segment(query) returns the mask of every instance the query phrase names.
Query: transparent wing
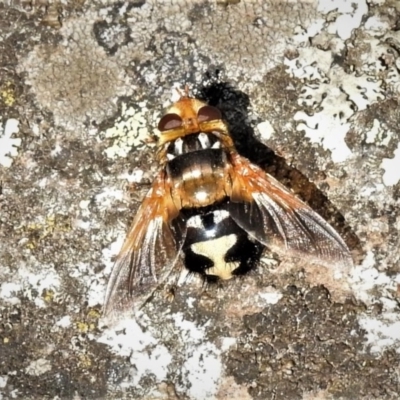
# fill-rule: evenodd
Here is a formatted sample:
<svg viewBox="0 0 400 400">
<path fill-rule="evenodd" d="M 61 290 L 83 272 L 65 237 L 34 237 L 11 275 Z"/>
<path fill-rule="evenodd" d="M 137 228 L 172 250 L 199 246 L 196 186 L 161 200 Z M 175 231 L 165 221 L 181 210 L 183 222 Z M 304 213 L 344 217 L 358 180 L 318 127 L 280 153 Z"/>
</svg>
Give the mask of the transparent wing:
<svg viewBox="0 0 400 400">
<path fill-rule="evenodd" d="M 182 245 L 184 241 L 186 232 L 182 225 L 179 236 L 174 235 L 168 222 L 176 217 L 178 213 L 169 194 L 169 186 L 165 179 L 164 172 L 161 172 L 138 210 L 122 248 L 118 256 L 109 279 L 103 311 L 103 315 L 109 317 L 114 314 L 132 309 L 138 309 L 148 300 L 157 288 L 168 276 L 172 271 L 177 262 Z"/>
<path fill-rule="evenodd" d="M 309 261 L 326 266 L 350 267 L 353 263 L 349 250 L 344 242 L 334 229 L 321 217 L 308 206 L 292 194 L 280 183 L 244 158 L 234 154 L 232 162 L 233 168 L 233 193 L 228 207 L 232 217 L 238 225 L 256 239 L 274 251 L 292 256 L 305 258 Z"/>
</svg>

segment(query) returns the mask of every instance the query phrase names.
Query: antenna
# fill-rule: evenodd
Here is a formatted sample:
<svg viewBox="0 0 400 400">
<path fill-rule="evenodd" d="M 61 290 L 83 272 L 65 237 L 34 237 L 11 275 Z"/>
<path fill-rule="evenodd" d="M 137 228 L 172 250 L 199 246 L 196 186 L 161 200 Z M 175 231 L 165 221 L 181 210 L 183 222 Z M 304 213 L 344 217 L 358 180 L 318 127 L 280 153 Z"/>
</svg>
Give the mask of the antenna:
<svg viewBox="0 0 400 400">
<path fill-rule="evenodd" d="M 189 87 L 187 83 L 186 83 L 183 92 L 181 89 L 177 88 L 175 88 L 178 93 L 181 97 L 182 98 L 188 98 L 189 96 Z"/>
</svg>

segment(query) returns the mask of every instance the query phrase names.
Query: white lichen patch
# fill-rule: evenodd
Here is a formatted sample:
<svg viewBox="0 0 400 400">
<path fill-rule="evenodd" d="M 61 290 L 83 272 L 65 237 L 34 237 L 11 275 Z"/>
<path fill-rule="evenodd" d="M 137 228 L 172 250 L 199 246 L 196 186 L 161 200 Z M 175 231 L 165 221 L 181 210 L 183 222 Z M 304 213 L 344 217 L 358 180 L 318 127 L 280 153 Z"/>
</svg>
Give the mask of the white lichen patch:
<svg viewBox="0 0 400 400">
<path fill-rule="evenodd" d="M 222 364 L 217 348 L 212 343 L 203 343 L 195 347 L 188 354 L 187 360 L 182 367 L 182 372 L 189 388 L 187 391 L 192 399 L 200 400 L 205 399 L 214 399 L 219 387 L 219 383 L 221 378 Z"/>
<path fill-rule="evenodd" d="M 43 297 L 37 297 L 36 293 L 39 293 L 41 295 L 47 291 L 54 292 L 59 290 L 61 285 L 61 281 L 60 277 L 53 268 L 47 269 L 44 267 L 40 273 L 33 273 L 29 272 L 25 275 L 21 275 L 28 281 L 28 289 L 23 291 L 25 295 L 28 299 L 33 300 L 36 306 L 42 308 L 47 306 L 46 299 Z"/>
<path fill-rule="evenodd" d="M 41 295 L 47 291 L 56 292 L 60 289 L 61 280 L 59 276 L 56 272 L 53 266 L 48 266 L 42 265 L 40 269 L 33 274 L 32 270 L 22 266 L 18 268 L 16 273 L 10 276 L 9 280 L 4 279 L 2 284 L 0 286 L 0 298 L 9 303 L 14 304 L 19 304 L 20 302 L 21 295 L 33 302 L 36 306 L 42 308 L 47 306 L 46 298 Z"/>
<path fill-rule="evenodd" d="M 360 197 L 368 198 L 372 198 L 370 197 L 378 195 L 384 191 L 384 186 L 383 184 L 373 183 L 366 183 L 361 189 L 360 187 L 359 193 Z"/>
<path fill-rule="evenodd" d="M 385 172 L 382 177 L 383 182 L 387 186 L 392 186 L 397 184 L 400 180 L 400 143 L 394 153 L 394 158 L 384 158 L 381 164 L 381 168 L 385 170 Z"/>
<path fill-rule="evenodd" d="M 132 173 L 125 172 L 125 173 L 119 175 L 118 178 L 119 179 L 125 180 L 129 182 L 130 183 L 141 183 L 144 175 L 144 171 L 140 169 L 136 169 L 132 171 Z"/>
<path fill-rule="evenodd" d="M 107 283 L 117 254 L 119 253 L 125 238 L 125 233 L 122 225 L 121 228 L 118 232 L 112 231 L 108 232 L 107 239 L 111 244 L 102 251 L 102 262 L 106 267 L 98 273 L 87 263 L 78 263 L 70 273 L 71 277 L 78 279 L 86 288 L 86 300 L 89 307 L 95 307 L 103 304 L 104 300 Z M 116 235 L 118 239 L 114 239 Z"/>
<path fill-rule="evenodd" d="M 123 224 L 117 231 L 108 231 L 106 239 L 110 242 L 109 246 L 103 249 L 101 261 L 106 267 L 98 273 L 92 268 L 90 264 L 84 263 L 79 263 L 71 270 L 70 275 L 80 281 L 86 288 L 85 296 L 89 307 L 95 307 L 103 304 L 104 302 L 106 288 L 109 277 L 117 255 L 122 247 L 126 234 Z"/>
<path fill-rule="evenodd" d="M 378 145 L 385 146 L 387 146 L 393 136 L 393 132 L 382 126 L 379 120 L 375 119 L 374 119 L 372 128 L 365 134 L 366 136 L 366 143 L 374 143 Z"/>
<path fill-rule="evenodd" d="M 310 39 L 317 35 L 318 33 L 322 31 L 326 23 L 325 19 L 321 18 L 317 18 L 306 28 L 300 25 L 295 28 L 293 40 L 298 45 L 304 45 L 308 43 Z"/>
<path fill-rule="evenodd" d="M 373 79 L 367 76 L 357 76 L 353 74 L 347 74 L 341 67 L 333 67 L 328 75 L 331 85 L 341 89 L 348 97 L 349 101 L 351 101 L 356 108 L 357 111 L 361 111 L 378 101 L 382 101 L 385 97 L 382 88 L 382 81 L 380 80 Z"/>
<path fill-rule="evenodd" d="M 172 356 L 164 345 L 160 344 L 148 329 L 145 332 L 142 327 L 138 325 L 136 321 L 132 319 L 126 319 L 113 328 L 105 330 L 102 335 L 97 340 L 101 343 L 107 344 L 113 353 L 123 357 L 129 357 L 131 363 L 133 367 L 131 373 L 120 385 L 123 387 L 137 387 L 141 379 L 151 373 L 159 383 L 166 379 L 168 371 L 168 367 L 172 360 Z"/>
<path fill-rule="evenodd" d="M 361 301 L 369 306 L 378 303 L 382 305 L 382 311 L 379 316 L 374 316 L 363 314 L 357 319 L 361 327 L 366 330 L 368 340 L 367 344 L 372 352 L 380 353 L 387 348 L 395 346 L 400 349 L 400 317 L 397 312 L 398 305 L 395 294 L 400 283 L 400 274 L 393 276 L 389 276 L 383 272 L 378 271 L 375 267 L 376 265 L 374 253 L 370 251 L 361 265 L 354 267 L 350 279 L 354 295 Z"/>
<path fill-rule="evenodd" d="M 71 322 L 71 316 L 67 315 L 57 321 L 55 325 L 62 328 L 66 328 L 70 327 L 72 323 Z"/>
<path fill-rule="evenodd" d="M 1 389 L 5 388 L 9 377 L 6 375 L 2 375 L 4 376 L 0 376 L 0 389 Z M 1 398 L 1 392 L 0 394 L 0 400 Z"/>
<path fill-rule="evenodd" d="M 116 188 L 111 187 L 107 187 L 103 189 L 101 193 L 97 194 L 95 197 L 95 201 L 97 205 L 101 211 L 109 210 L 112 205 L 117 201 L 123 201 L 125 198 L 125 193 L 123 190 Z"/>
<path fill-rule="evenodd" d="M 265 141 L 268 140 L 274 135 L 275 131 L 273 127 L 269 121 L 267 120 L 257 125 L 257 129 L 259 133 L 261 139 Z"/>
<path fill-rule="evenodd" d="M 94 307 L 99 305 L 103 303 L 105 291 L 105 283 L 102 274 L 96 274 L 90 264 L 84 263 L 78 263 L 75 267 L 70 273 L 70 276 L 77 279 L 87 288 L 86 293 L 86 297 L 89 307 Z"/>
<path fill-rule="evenodd" d="M 182 366 L 182 384 L 180 389 L 189 395 L 192 400 L 214 399 L 218 391 L 222 375 L 223 369 L 221 355 L 221 351 L 212 342 L 204 341 L 205 327 L 198 327 L 192 322 L 185 320 L 181 313 L 178 313 L 173 316 L 176 327 L 182 336 L 182 343 L 185 344 L 183 349 L 185 361 Z"/>
<path fill-rule="evenodd" d="M 132 370 L 120 385 L 125 388 L 130 387 L 140 389 L 141 379 L 151 374 L 157 383 L 161 383 L 166 378 L 169 371 L 178 365 L 179 377 L 174 389 L 179 393 L 184 393 L 194 400 L 214 399 L 219 389 L 223 372 L 222 352 L 227 351 L 236 343 L 236 339 L 231 337 L 221 338 L 221 348 L 205 339 L 207 326 L 197 326 L 194 322 L 186 320 L 182 313 L 172 314 L 166 318 L 163 328 L 163 341 L 160 340 L 159 324 L 153 325 L 146 315 L 138 313 L 135 319 L 125 318 L 116 325 L 105 330 L 97 340 L 101 343 L 107 344 L 112 352 L 123 357 L 128 357 L 132 366 Z M 174 335 L 173 343 L 177 346 L 172 355 L 162 343 L 170 334 Z M 140 325 L 136 322 L 140 320 Z"/>
<path fill-rule="evenodd" d="M 286 60 L 285 63 L 288 67 L 288 71 L 291 76 L 304 79 L 306 81 L 313 81 L 304 85 L 299 96 L 298 103 L 303 106 L 307 106 L 315 110 L 312 115 L 303 111 L 296 112 L 293 120 L 298 121 L 297 130 L 304 131 L 306 136 L 313 143 L 319 144 L 325 149 L 331 151 L 333 162 L 342 162 L 351 157 L 351 151 L 344 140 L 351 126 L 350 119 L 356 111 L 364 110 L 373 103 L 384 98 L 381 86 L 383 82 L 362 76 L 349 75 L 340 67 L 329 68 L 333 57 L 330 51 L 323 51 L 315 49 L 299 49 L 299 58 L 292 60 Z"/>
<path fill-rule="evenodd" d="M 349 47 L 350 50 L 355 53 L 356 59 L 355 67 L 357 74 L 364 73 L 371 77 L 375 76 L 379 76 L 383 79 L 390 90 L 399 92 L 400 86 L 399 57 L 392 47 L 391 42 L 399 42 L 400 38 L 400 32 L 389 31 L 382 37 L 382 32 L 378 32 L 369 27 L 364 26 L 363 36 L 359 41 L 355 43 L 354 48 Z"/>
<path fill-rule="evenodd" d="M 44 358 L 41 358 L 34 361 L 31 361 L 29 365 L 26 367 L 25 371 L 28 375 L 39 376 L 51 370 L 51 365 L 50 361 Z"/>
<path fill-rule="evenodd" d="M 284 58 L 284 64 L 287 68 L 287 72 L 293 77 L 306 81 L 313 80 L 313 81 L 318 80 L 320 81 L 326 79 L 332 64 L 333 59 L 333 55 L 331 51 L 325 51 L 311 47 L 308 47 L 299 49 L 299 57 L 292 59 Z"/>
<path fill-rule="evenodd" d="M 120 250 L 123 244 L 126 234 L 121 226 L 121 229 L 116 238 L 111 242 L 111 236 L 110 239 L 110 245 L 104 249 L 103 248 L 102 255 L 102 260 L 106 267 L 104 273 L 107 276 L 111 274 L 111 271 L 114 264 L 113 260 Z M 115 234 L 113 232 L 113 237 Z"/>
<path fill-rule="evenodd" d="M 390 30 L 390 25 L 386 17 L 380 16 L 375 15 L 368 18 L 365 23 L 364 26 L 365 29 L 371 32 L 372 31 L 375 35 L 380 36 L 381 36 Z"/>
<path fill-rule="evenodd" d="M 300 122 L 297 126 L 297 130 L 305 132 L 305 136 L 313 143 L 319 144 L 325 149 L 331 151 L 332 161 L 337 163 L 346 161 L 351 155 L 351 151 L 345 141 L 346 135 L 350 128 L 350 123 L 345 123 L 346 119 L 341 119 L 340 114 L 336 114 L 337 107 L 344 104 L 339 101 L 346 102 L 346 96 L 337 89 L 330 92 L 330 96 L 324 99 L 326 108 L 322 111 L 311 116 L 301 111 L 297 112 L 293 119 Z M 344 110 L 350 110 L 350 107 Z"/>
<path fill-rule="evenodd" d="M 400 56 L 398 51 L 394 52 L 392 47 L 398 48 L 398 43 L 400 43 L 400 31 L 394 31 L 392 30 L 387 33 L 377 46 L 380 51 L 380 56 L 378 60 L 384 59 L 386 64 L 389 66 L 386 77 L 386 81 L 389 88 L 395 92 L 395 93 L 400 94 Z"/>
<path fill-rule="evenodd" d="M 112 138 L 113 142 L 112 146 L 108 147 L 105 152 L 108 158 L 113 159 L 120 157 L 126 157 L 132 149 L 145 145 L 149 138 L 148 119 L 149 112 L 144 103 L 139 104 L 140 110 L 130 107 L 129 107 L 123 102 L 121 115 L 115 122 L 114 126 L 106 130 L 104 134 L 105 138 Z"/>
<path fill-rule="evenodd" d="M 15 119 L 11 118 L 6 121 L 4 127 L 2 128 L 0 118 L 0 165 L 8 168 L 12 165 L 13 161 L 13 157 L 17 156 L 18 152 L 18 148 L 21 144 L 21 138 L 11 137 L 19 132 L 19 121 Z"/>
<path fill-rule="evenodd" d="M 368 305 L 372 304 L 380 300 L 385 297 L 391 298 L 391 293 L 393 293 L 397 290 L 397 283 L 400 283 L 400 275 L 396 278 L 390 277 L 386 274 L 377 270 L 376 265 L 375 256 L 373 252 L 369 251 L 361 265 L 355 266 L 351 272 L 350 279 L 350 283 L 354 294 L 359 300 Z M 371 293 L 380 293 L 378 298 Z"/>
<path fill-rule="evenodd" d="M 349 39 L 353 30 L 360 27 L 363 16 L 368 13 L 368 7 L 365 0 L 360 0 L 356 2 L 349 0 L 318 0 L 318 11 L 324 14 L 328 14 L 332 17 L 326 19 L 331 21 L 328 26 L 328 33 L 337 34 L 341 39 L 345 40 Z"/>
<path fill-rule="evenodd" d="M 386 313 L 385 311 L 378 319 L 367 315 L 362 316 L 359 320 L 360 327 L 367 332 L 367 343 L 370 348 L 370 351 L 374 353 L 382 353 L 386 348 L 395 347 L 397 352 L 400 353 L 400 318 L 397 312 Z"/>
<path fill-rule="evenodd" d="M 398 95 L 400 95 L 400 68 L 394 65 L 393 65 L 389 68 L 388 72 L 386 82 L 389 88 Z"/>
<path fill-rule="evenodd" d="M 22 292 L 22 285 L 18 283 L 19 284 L 12 282 L 6 282 L 1 284 L 0 289 L 0 298 L 13 305 L 20 304 L 20 300 L 17 296 L 17 295 L 21 290 Z"/>
<path fill-rule="evenodd" d="M 262 303 L 265 303 L 265 305 L 277 304 L 282 297 L 283 297 L 282 293 L 278 291 L 274 288 L 272 287 L 268 287 L 270 288 L 266 288 L 266 290 L 258 292 L 257 295 L 260 299 Z"/>
</svg>

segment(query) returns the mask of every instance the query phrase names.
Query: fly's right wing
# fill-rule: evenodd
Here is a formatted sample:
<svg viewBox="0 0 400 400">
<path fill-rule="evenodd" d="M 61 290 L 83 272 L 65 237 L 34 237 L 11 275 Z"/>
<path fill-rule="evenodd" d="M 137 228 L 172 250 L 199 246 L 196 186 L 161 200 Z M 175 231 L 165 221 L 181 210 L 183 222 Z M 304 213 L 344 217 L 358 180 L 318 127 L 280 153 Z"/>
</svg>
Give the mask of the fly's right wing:
<svg viewBox="0 0 400 400">
<path fill-rule="evenodd" d="M 117 313 L 140 308 L 149 299 L 160 284 L 164 282 L 176 265 L 186 235 L 185 226 L 180 227 L 180 235 L 175 236 L 170 226 L 169 222 L 177 216 L 179 212 L 172 201 L 170 185 L 165 175 L 165 171 L 161 171 L 138 210 L 122 248 L 115 263 L 108 283 L 103 311 L 103 316 L 109 317 Z"/>
<path fill-rule="evenodd" d="M 228 210 L 236 223 L 250 235 L 272 250 L 284 255 L 298 257 L 314 263 L 329 267 L 335 267 L 342 271 L 347 271 L 353 264 L 352 258 L 348 248 L 336 231 L 320 216 L 275 179 L 244 158 L 236 154 L 232 154 L 231 158 L 232 166 L 233 191 Z"/>
</svg>

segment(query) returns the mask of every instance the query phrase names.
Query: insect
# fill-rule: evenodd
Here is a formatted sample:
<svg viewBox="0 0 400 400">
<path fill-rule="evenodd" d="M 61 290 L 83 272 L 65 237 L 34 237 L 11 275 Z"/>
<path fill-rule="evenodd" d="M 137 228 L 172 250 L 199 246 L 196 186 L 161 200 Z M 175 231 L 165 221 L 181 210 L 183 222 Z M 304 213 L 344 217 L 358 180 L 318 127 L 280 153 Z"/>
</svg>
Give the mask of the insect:
<svg viewBox="0 0 400 400">
<path fill-rule="evenodd" d="M 179 100 L 169 108 L 159 122 L 158 158 L 161 168 L 137 212 L 109 279 L 104 308 L 104 315 L 142 305 L 169 276 L 184 266 L 190 271 L 198 274 L 208 281 L 227 280 L 236 275 L 243 275 L 255 268 L 265 247 L 278 253 L 303 258 L 310 262 L 330 267 L 335 266 L 344 267 L 352 265 L 351 255 L 345 243 L 328 223 L 275 179 L 237 153 L 226 123 L 223 121 L 219 110 L 195 98 L 190 98 L 187 89 Z"/>
</svg>

